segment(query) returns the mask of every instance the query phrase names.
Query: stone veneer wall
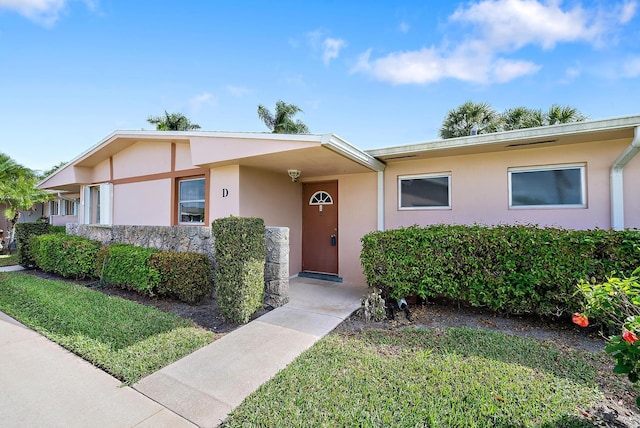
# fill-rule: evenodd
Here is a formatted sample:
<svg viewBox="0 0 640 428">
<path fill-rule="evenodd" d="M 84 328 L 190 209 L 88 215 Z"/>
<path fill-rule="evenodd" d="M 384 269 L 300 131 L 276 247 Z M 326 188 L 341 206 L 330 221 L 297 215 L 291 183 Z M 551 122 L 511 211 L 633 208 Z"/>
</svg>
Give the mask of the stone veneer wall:
<svg viewBox="0 0 640 428">
<path fill-rule="evenodd" d="M 285 227 L 266 227 L 266 242 L 265 287 L 265 303 L 277 308 L 289 302 L 289 228 Z"/>
<path fill-rule="evenodd" d="M 142 226 L 126 225 L 98 226 L 68 223 L 66 227 L 67 234 L 80 236 L 99 241 L 106 245 L 114 243 L 123 243 L 169 251 L 180 252 L 188 251 L 207 254 L 215 268 L 213 239 L 210 227 L 198 226 Z M 281 306 L 289 301 L 289 228 L 283 227 L 267 227 L 265 239 L 266 249 L 265 282 L 265 303 L 275 307 Z"/>
</svg>

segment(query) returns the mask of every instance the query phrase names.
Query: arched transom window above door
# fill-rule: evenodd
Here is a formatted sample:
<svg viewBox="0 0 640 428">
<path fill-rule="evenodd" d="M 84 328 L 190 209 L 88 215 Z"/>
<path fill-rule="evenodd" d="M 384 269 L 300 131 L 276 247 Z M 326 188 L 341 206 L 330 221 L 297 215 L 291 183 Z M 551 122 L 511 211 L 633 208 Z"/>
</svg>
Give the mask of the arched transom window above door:
<svg viewBox="0 0 640 428">
<path fill-rule="evenodd" d="M 311 197 L 309 203 L 309 205 L 331 205 L 333 204 L 333 200 L 330 194 L 325 191 L 316 191 Z"/>
</svg>

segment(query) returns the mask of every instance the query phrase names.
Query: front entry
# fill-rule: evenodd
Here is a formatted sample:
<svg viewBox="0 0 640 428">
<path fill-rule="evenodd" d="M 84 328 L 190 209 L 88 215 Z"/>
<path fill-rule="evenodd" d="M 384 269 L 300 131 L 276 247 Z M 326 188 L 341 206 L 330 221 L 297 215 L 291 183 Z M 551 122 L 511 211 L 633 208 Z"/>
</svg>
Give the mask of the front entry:
<svg viewBox="0 0 640 428">
<path fill-rule="evenodd" d="M 302 262 L 302 268 L 303 272 L 338 275 L 338 181 L 333 181 L 316 183 L 303 183 Z"/>
</svg>

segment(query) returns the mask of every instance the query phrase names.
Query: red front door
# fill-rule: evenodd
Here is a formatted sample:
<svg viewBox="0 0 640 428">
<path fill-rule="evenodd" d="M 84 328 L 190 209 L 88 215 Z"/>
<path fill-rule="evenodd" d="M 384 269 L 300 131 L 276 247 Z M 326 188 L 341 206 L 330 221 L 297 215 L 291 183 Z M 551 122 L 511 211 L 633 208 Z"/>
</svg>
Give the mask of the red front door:
<svg viewBox="0 0 640 428">
<path fill-rule="evenodd" d="M 316 183 L 303 183 L 303 213 L 302 236 L 302 271 L 333 274 L 338 275 L 338 185 L 337 181 Z"/>
</svg>

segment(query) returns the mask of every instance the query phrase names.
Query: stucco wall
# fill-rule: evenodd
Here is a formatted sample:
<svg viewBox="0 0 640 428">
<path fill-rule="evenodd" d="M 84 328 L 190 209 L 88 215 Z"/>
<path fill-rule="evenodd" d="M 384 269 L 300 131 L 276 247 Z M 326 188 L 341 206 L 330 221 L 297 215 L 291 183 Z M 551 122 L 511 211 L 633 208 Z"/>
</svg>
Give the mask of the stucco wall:
<svg viewBox="0 0 640 428">
<path fill-rule="evenodd" d="M 501 224 L 526 223 L 577 229 L 600 228 L 610 228 L 609 170 L 612 163 L 630 142 L 618 140 L 556 147 L 541 147 L 500 152 L 448 157 L 440 157 L 424 160 L 389 162 L 385 174 L 385 225 L 387 229 L 416 224 L 423 225 L 442 223 L 455 224 Z M 508 209 L 508 167 L 540 166 L 586 162 L 587 208 L 555 209 Z M 418 210 L 398 211 L 398 175 L 451 172 L 451 210 Z M 627 224 L 638 224 L 637 211 L 627 218 Z M 637 180 L 637 172 L 628 171 L 625 175 L 632 178 Z M 626 196 L 628 202 L 634 197 Z M 639 164 L 634 160 L 635 168 Z M 627 212 L 633 209 L 627 206 Z M 627 195 L 631 190 L 627 187 Z"/>
<path fill-rule="evenodd" d="M 194 167 L 191 156 L 190 146 L 186 143 L 176 143 L 175 160 L 175 170 L 183 170 L 190 169 Z"/>
<path fill-rule="evenodd" d="M 211 182 L 209 204 L 210 219 L 213 220 L 231 215 L 240 216 L 240 172 L 238 164 L 224 167 L 216 168 L 211 169 L 210 176 Z"/>
<path fill-rule="evenodd" d="M 171 165 L 171 144 L 167 143 L 151 142 L 138 142 L 113 155 L 113 178 L 117 179 L 158 173 L 170 171 Z"/>
<path fill-rule="evenodd" d="M 109 159 L 106 159 L 94 167 L 91 171 L 91 178 L 89 183 L 101 183 L 106 182 L 110 180 L 111 168 L 111 164 Z"/>
<path fill-rule="evenodd" d="M 289 266 L 289 274 L 292 276 L 300 272 L 302 265 L 301 255 L 302 249 L 302 205 L 302 189 L 301 184 L 292 182 L 286 172 L 279 174 L 248 167 L 240 167 L 240 188 L 239 215 L 246 217 L 260 217 L 264 219 L 266 225 L 289 228 L 290 261 Z"/>
<path fill-rule="evenodd" d="M 377 172 L 370 173 L 316 177 L 305 180 L 310 182 L 319 181 L 338 180 L 339 207 L 338 205 L 339 274 L 345 283 L 366 284 L 360 263 L 361 237 L 371 231 L 377 230 Z"/>
<path fill-rule="evenodd" d="M 124 224 L 145 225 L 170 226 L 172 221 L 171 214 L 171 179 L 166 179 L 149 181 L 115 185 L 113 191 L 113 205 L 114 209 L 113 218 L 113 224 L 120 225 Z"/>
</svg>

